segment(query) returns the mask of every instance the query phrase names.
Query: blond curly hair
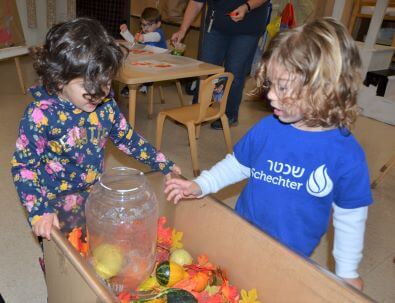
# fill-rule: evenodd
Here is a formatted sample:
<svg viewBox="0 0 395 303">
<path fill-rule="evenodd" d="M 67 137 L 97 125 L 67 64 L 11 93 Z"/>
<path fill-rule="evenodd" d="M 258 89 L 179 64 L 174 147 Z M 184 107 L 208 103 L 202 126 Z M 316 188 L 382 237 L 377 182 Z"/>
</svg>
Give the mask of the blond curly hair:
<svg viewBox="0 0 395 303">
<path fill-rule="evenodd" d="M 280 32 L 271 42 L 262 59 L 262 63 L 257 73 L 257 82 L 258 88 L 262 88 L 269 83 L 275 69 L 279 66 L 291 75 L 292 91 L 282 100 L 286 106 L 296 106 L 291 100 L 300 100 L 299 106 L 302 111 L 305 125 L 311 127 L 337 127 L 350 129 L 355 121 L 359 111 L 356 100 L 358 91 L 361 84 L 361 59 L 356 44 L 343 25 L 331 18 L 320 18 L 307 23 L 300 27 Z"/>
</svg>

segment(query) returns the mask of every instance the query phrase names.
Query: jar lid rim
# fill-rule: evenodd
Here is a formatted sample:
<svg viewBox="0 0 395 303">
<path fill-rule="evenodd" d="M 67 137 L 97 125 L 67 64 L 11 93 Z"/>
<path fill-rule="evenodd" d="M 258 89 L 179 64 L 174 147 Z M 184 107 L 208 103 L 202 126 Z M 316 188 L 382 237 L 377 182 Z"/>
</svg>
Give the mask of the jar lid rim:
<svg viewBox="0 0 395 303">
<path fill-rule="evenodd" d="M 106 171 L 102 176 L 99 177 L 99 182 L 101 186 L 107 190 L 117 192 L 121 194 L 122 194 L 139 190 L 139 187 L 135 187 L 128 189 L 114 189 L 104 184 L 101 178 L 106 175 Z M 132 172 L 137 176 L 144 176 L 144 173 L 141 171 L 134 168 L 119 166 L 121 167 L 115 167 L 111 168 L 111 171 L 128 171 Z"/>
</svg>

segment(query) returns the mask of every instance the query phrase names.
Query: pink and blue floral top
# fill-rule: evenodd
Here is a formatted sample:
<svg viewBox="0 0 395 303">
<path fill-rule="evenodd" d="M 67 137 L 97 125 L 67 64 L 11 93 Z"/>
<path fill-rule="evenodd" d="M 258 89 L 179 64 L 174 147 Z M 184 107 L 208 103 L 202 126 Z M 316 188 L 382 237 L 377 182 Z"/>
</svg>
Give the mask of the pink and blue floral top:
<svg viewBox="0 0 395 303">
<path fill-rule="evenodd" d="M 35 100 L 28 106 L 20 123 L 19 134 L 16 143 L 16 148 L 12 160 L 12 171 L 14 182 L 23 205 L 28 212 L 31 225 L 45 213 L 52 213 L 56 211 L 52 202 L 58 197 L 90 189 L 103 171 L 104 151 L 108 138 L 121 150 L 139 161 L 148 165 L 154 170 L 159 170 L 166 174 L 170 172 L 174 163 L 168 160 L 133 129 L 126 120 L 112 96 L 107 98 L 91 113 L 83 111 L 74 106 L 71 102 L 63 100 L 54 95 L 49 95 L 42 86 L 29 88 Z"/>
</svg>

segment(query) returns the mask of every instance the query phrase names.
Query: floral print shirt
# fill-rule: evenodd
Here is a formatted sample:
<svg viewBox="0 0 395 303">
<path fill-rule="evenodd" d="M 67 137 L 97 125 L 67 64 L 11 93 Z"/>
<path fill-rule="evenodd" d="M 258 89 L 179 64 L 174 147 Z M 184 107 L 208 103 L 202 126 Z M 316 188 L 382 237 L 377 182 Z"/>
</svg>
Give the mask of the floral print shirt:
<svg viewBox="0 0 395 303">
<path fill-rule="evenodd" d="M 91 113 L 83 111 L 74 106 L 71 102 L 63 100 L 54 95 L 49 95 L 42 86 L 29 88 L 35 100 L 28 106 L 20 123 L 19 134 L 16 143 L 16 148 L 12 160 L 12 173 L 15 184 L 22 203 L 29 215 L 29 220 L 32 225 L 45 213 L 54 213 L 57 197 L 77 192 L 89 191 L 91 187 L 98 179 L 103 170 L 104 150 L 108 138 L 121 150 L 136 159 L 148 165 L 154 170 L 159 170 L 166 174 L 170 172 L 174 163 L 168 160 L 133 129 L 128 123 L 112 97 L 107 98 Z M 73 205 L 64 205 L 63 207 L 71 208 Z M 66 198 L 64 203 L 68 203 Z"/>
</svg>

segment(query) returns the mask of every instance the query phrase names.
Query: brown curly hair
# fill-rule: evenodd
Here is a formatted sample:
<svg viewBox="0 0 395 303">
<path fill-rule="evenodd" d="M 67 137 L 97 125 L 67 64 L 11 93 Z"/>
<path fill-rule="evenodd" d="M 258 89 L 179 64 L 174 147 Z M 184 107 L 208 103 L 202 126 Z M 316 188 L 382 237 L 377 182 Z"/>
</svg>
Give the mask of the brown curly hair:
<svg viewBox="0 0 395 303">
<path fill-rule="evenodd" d="M 124 54 L 120 47 L 99 22 L 95 20 L 87 18 L 78 18 L 73 20 L 55 25 L 50 29 L 46 36 L 45 43 L 41 48 L 35 49 L 33 55 L 35 59 L 34 67 L 42 83 L 49 93 L 57 93 L 61 91 L 62 87 L 75 78 L 84 78 L 84 86 L 89 95 L 94 99 L 105 97 L 105 88 L 111 80 L 118 72 L 123 62 Z"/>
<path fill-rule="evenodd" d="M 359 111 L 356 101 L 358 90 L 361 84 L 361 61 L 357 46 L 343 25 L 331 18 L 320 18 L 293 29 L 280 32 L 271 42 L 262 59 L 262 63 L 257 73 L 257 84 L 260 89 L 269 84 L 274 72 L 279 65 L 289 73 L 293 84 L 293 89 L 285 99 L 299 99 L 305 125 L 311 127 L 337 127 L 350 129 L 355 121 Z M 289 100 L 282 100 L 287 107 L 296 106 Z"/>
</svg>

